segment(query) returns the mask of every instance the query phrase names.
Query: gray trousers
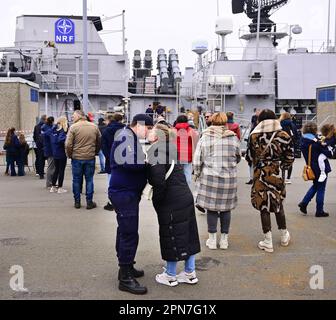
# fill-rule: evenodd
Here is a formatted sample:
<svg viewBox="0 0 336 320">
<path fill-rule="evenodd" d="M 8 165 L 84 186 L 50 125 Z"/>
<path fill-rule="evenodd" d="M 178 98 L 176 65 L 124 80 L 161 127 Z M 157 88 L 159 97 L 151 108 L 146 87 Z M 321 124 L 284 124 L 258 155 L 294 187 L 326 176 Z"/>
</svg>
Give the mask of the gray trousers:
<svg viewBox="0 0 336 320">
<path fill-rule="evenodd" d="M 47 160 L 47 169 L 46 184 L 46 188 L 52 187 L 52 180 L 55 170 L 55 166 L 54 159 L 53 157 L 49 157 Z"/>
<path fill-rule="evenodd" d="M 217 212 L 209 211 L 209 209 L 207 213 L 208 231 L 210 233 L 217 233 L 217 228 L 218 220 L 220 220 L 221 226 L 221 233 L 224 234 L 229 234 L 230 227 L 231 221 L 231 213 L 230 211 L 224 212 Z"/>
</svg>

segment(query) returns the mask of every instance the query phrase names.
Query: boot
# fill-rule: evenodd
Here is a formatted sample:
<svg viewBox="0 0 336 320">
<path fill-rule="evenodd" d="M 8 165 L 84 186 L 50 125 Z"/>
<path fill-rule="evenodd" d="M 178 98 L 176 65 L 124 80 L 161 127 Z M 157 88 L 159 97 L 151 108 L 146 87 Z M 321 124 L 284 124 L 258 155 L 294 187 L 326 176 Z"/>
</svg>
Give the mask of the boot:
<svg viewBox="0 0 336 320">
<path fill-rule="evenodd" d="M 134 277 L 135 278 L 139 278 L 144 277 L 144 271 L 142 270 L 138 270 L 133 266 L 136 264 L 135 261 L 131 267 L 131 271 Z M 121 278 L 121 270 L 119 270 L 118 279 L 119 281 Z"/>
<path fill-rule="evenodd" d="M 206 246 L 211 250 L 216 250 L 217 248 L 217 233 L 209 233 L 209 238 L 206 242 Z"/>
<path fill-rule="evenodd" d="M 289 245 L 291 239 L 290 234 L 288 231 L 289 230 L 281 230 L 281 246 L 286 247 Z"/>
<path fill-rule="evenodd" d="M 260 249 L 270 253 L 274 252 L 272 240 L 272 232 L 269 232 L 265 234 L 265 238 L 264 241 L 259 242 L 258 246 L 259 248 Z"/>
<path fill-rule="evenodd" d="M 228 234 L 221 234 L 220 247 L 220 249 L 225 250 L 227 250 L 229 246 L 228 239 Z"/>
<path fill-rule="evenodd" d="M 316 215 L 317 218 L 321 218 L 322 216 L 322 218 L 327 217 L 329 217 L 329 213 L 327 213 L 323 211 L 324 212 L 317 212 Z"/>
<path fill-rule="evenodd" d="M 109 201 L 105 207 L 104 205 L 104 210 L 109 211 L 114 211 L 115 209 L 113 205 L 112 205 Z"/>
<path fill-rule="evenodd" d="M 306 215 L 307 215 L 307 205 L 306 205 L 302 203 L 301 203 L 297 206 L 299 207 L 301 212 Z"/>
<path fill-rule="evenodd" d="M 134 277 L 132 271 L 132 265 L 127 265 L 123 266 L 120 266 L 120 270 L 119 289 L 121 291 L 128 292 L 132 294 L 139 295 L 143 295 L 147 293 L 147 288 L 140 285 L 136 279 Z"/>
<path fill-rule="evenodd" d="M 89 210 L 95 209 L 97 206 L 97 204 L 96 203 L 92 201 L 89 201 L 88 200 L 86 209 Z"/>
</svg>

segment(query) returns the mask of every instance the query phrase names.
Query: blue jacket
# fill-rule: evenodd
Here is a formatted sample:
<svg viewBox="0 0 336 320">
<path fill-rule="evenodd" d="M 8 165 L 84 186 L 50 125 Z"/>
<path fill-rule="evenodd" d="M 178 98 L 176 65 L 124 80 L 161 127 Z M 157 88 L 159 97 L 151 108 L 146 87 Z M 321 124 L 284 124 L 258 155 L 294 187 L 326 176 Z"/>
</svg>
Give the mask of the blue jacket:
<svg viewBox="0 0 336 320">
<path fill-rule="evenodd" d="M 110 158 L 111 172 L 111 176 L 109 190 L 109 194 L 110 198 L 113 193 L 128 191 L 134 192 L 140 196 L 147 183 L 147 167 L 145 163 L 145 155 L 139 140 L 134 132 L 128 126 L 117 136 L 112 146 Z"/>
<path fill-rule="evenodd" d="M 306 134 L 302 137 L 301 148 L 302 152 L 307 164 L 308 164 L 308 162 L 309 146 L 312 145 L 312 151 L 311 166 L 317 180 L 318 180 L 319 177 L 321 173 L 321 171 L 319 167 L 318 160 L 320 155 L 323 154 L 328 158 L 332 158 L 333 154 L 328 148 L 328 147 L 322 145 L 320 141 L 317 138 L 317 137 L 311 134 Z M 326 159 L 325 162 L 326 170 L 326 174 L 330 173 L 332 170 L 328 159 Z"/>
<path fill-rule="evenodd" d="M 3 148 L 6 150 L 6 155 L 12 157 L 19 156 L 20 154 L 20 148 L 21 146 L 17 136 L 14 134 L 11 139 L 11 143 L 8 145 L 5 144 Z"/>
<path fill-rule="evenodd" d="M 281 125 L 283 130 L 288 133 L 291 138 L 292 138 L 293 142 L 298 141 L 299 137 L 299 135 L 297 127 L 292 120 L 286 119 L 288 120 L 285 120 L 281 121 Z"/>
<path fill-rule="evenodd" d="M 118 131 L 124 129 L 125 125 L 119 122 L 113 121 L 103 130 L 102 137 L 102 146 L 101 148 L 104 154 L 106 160 L 105 161 L 105 172 L 109 174 L 111 173 L 110 160 L 111 149 L 115 139 L 115 137 Z"/>
<path fill-rule="evenodd" d="M 57 126 L 54 126 L 50 138 L 51 139 L 52 155 L 54 159 L 63 159 L 67 158 L 65 151 L 65 148 L 66 134 L 63 129 L 59 130 L 57 130 Z"/>
<path fill-rule="evenodd" d="M 46 124 L 44 124 L 41 129 L 41 132 L 43 144 L 44 155 L 46 158 L 53 157 L 51 142 L 51 137 L 53 129 L 53 127 Z"/>
</svg>

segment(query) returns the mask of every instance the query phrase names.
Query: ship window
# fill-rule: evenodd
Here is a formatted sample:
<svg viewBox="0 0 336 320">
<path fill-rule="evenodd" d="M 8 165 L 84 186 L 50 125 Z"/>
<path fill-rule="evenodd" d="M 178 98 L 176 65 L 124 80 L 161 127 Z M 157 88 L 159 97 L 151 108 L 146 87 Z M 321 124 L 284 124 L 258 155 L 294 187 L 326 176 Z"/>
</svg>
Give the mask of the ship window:
<svg viewBox="0 0 336 320">
<path fill-rule="evenodd" d="M 336 88 L 328 88 L 324 89 L 320 89 L 318 92 L 318 101 L 321 102 L 331 102 L 336 100 Z"/>
<path fill-rule="evenodd" d="M 88 64 L 88 71 L 91 73 L 99 73 L 99 60 L 97 59 L 89 59 Z M 83 62 L 81 58 L 80 63 L 80 72 L 84 71 L 83 70 Z"/>
<path fill-rule="evenodd" d="M 59 59 L 58 63 L 59 65 L 59 71 L 62 72 L 75 72 L 76 70 L 76 60 L 74 59 Z"/>
</svg>

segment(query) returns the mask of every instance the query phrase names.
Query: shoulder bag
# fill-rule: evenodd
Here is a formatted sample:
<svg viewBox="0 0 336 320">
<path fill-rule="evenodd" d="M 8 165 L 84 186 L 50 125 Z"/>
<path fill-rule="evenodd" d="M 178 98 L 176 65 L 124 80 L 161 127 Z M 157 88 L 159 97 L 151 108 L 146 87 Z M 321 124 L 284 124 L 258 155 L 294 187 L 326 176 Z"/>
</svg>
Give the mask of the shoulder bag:
<svg viewBox="0 0 336 320">
<path fill-rule="evenodd" d="M 152 200 L 153 196 L 153 186 L 151 186 L 148 182 L 143 192 L 143 194 L 144 198 L 150 201 Z M 174 169 L 175 165 L 175 161 L 173 159 L 170 168 L 166 174 L 165 179 L 165 181 L 167 181 L 171 175 Z"/>
<path fill-rule="evenodd" d="M 316 179 L 315 175 L 311 167 L 312 149 L 312 145 L 310 145 L 309 148 L 308 161 L 307 165 L 304 166 L 302 177 L 303 177 L 304 181 L 311 181 Z"/>
</svg>

